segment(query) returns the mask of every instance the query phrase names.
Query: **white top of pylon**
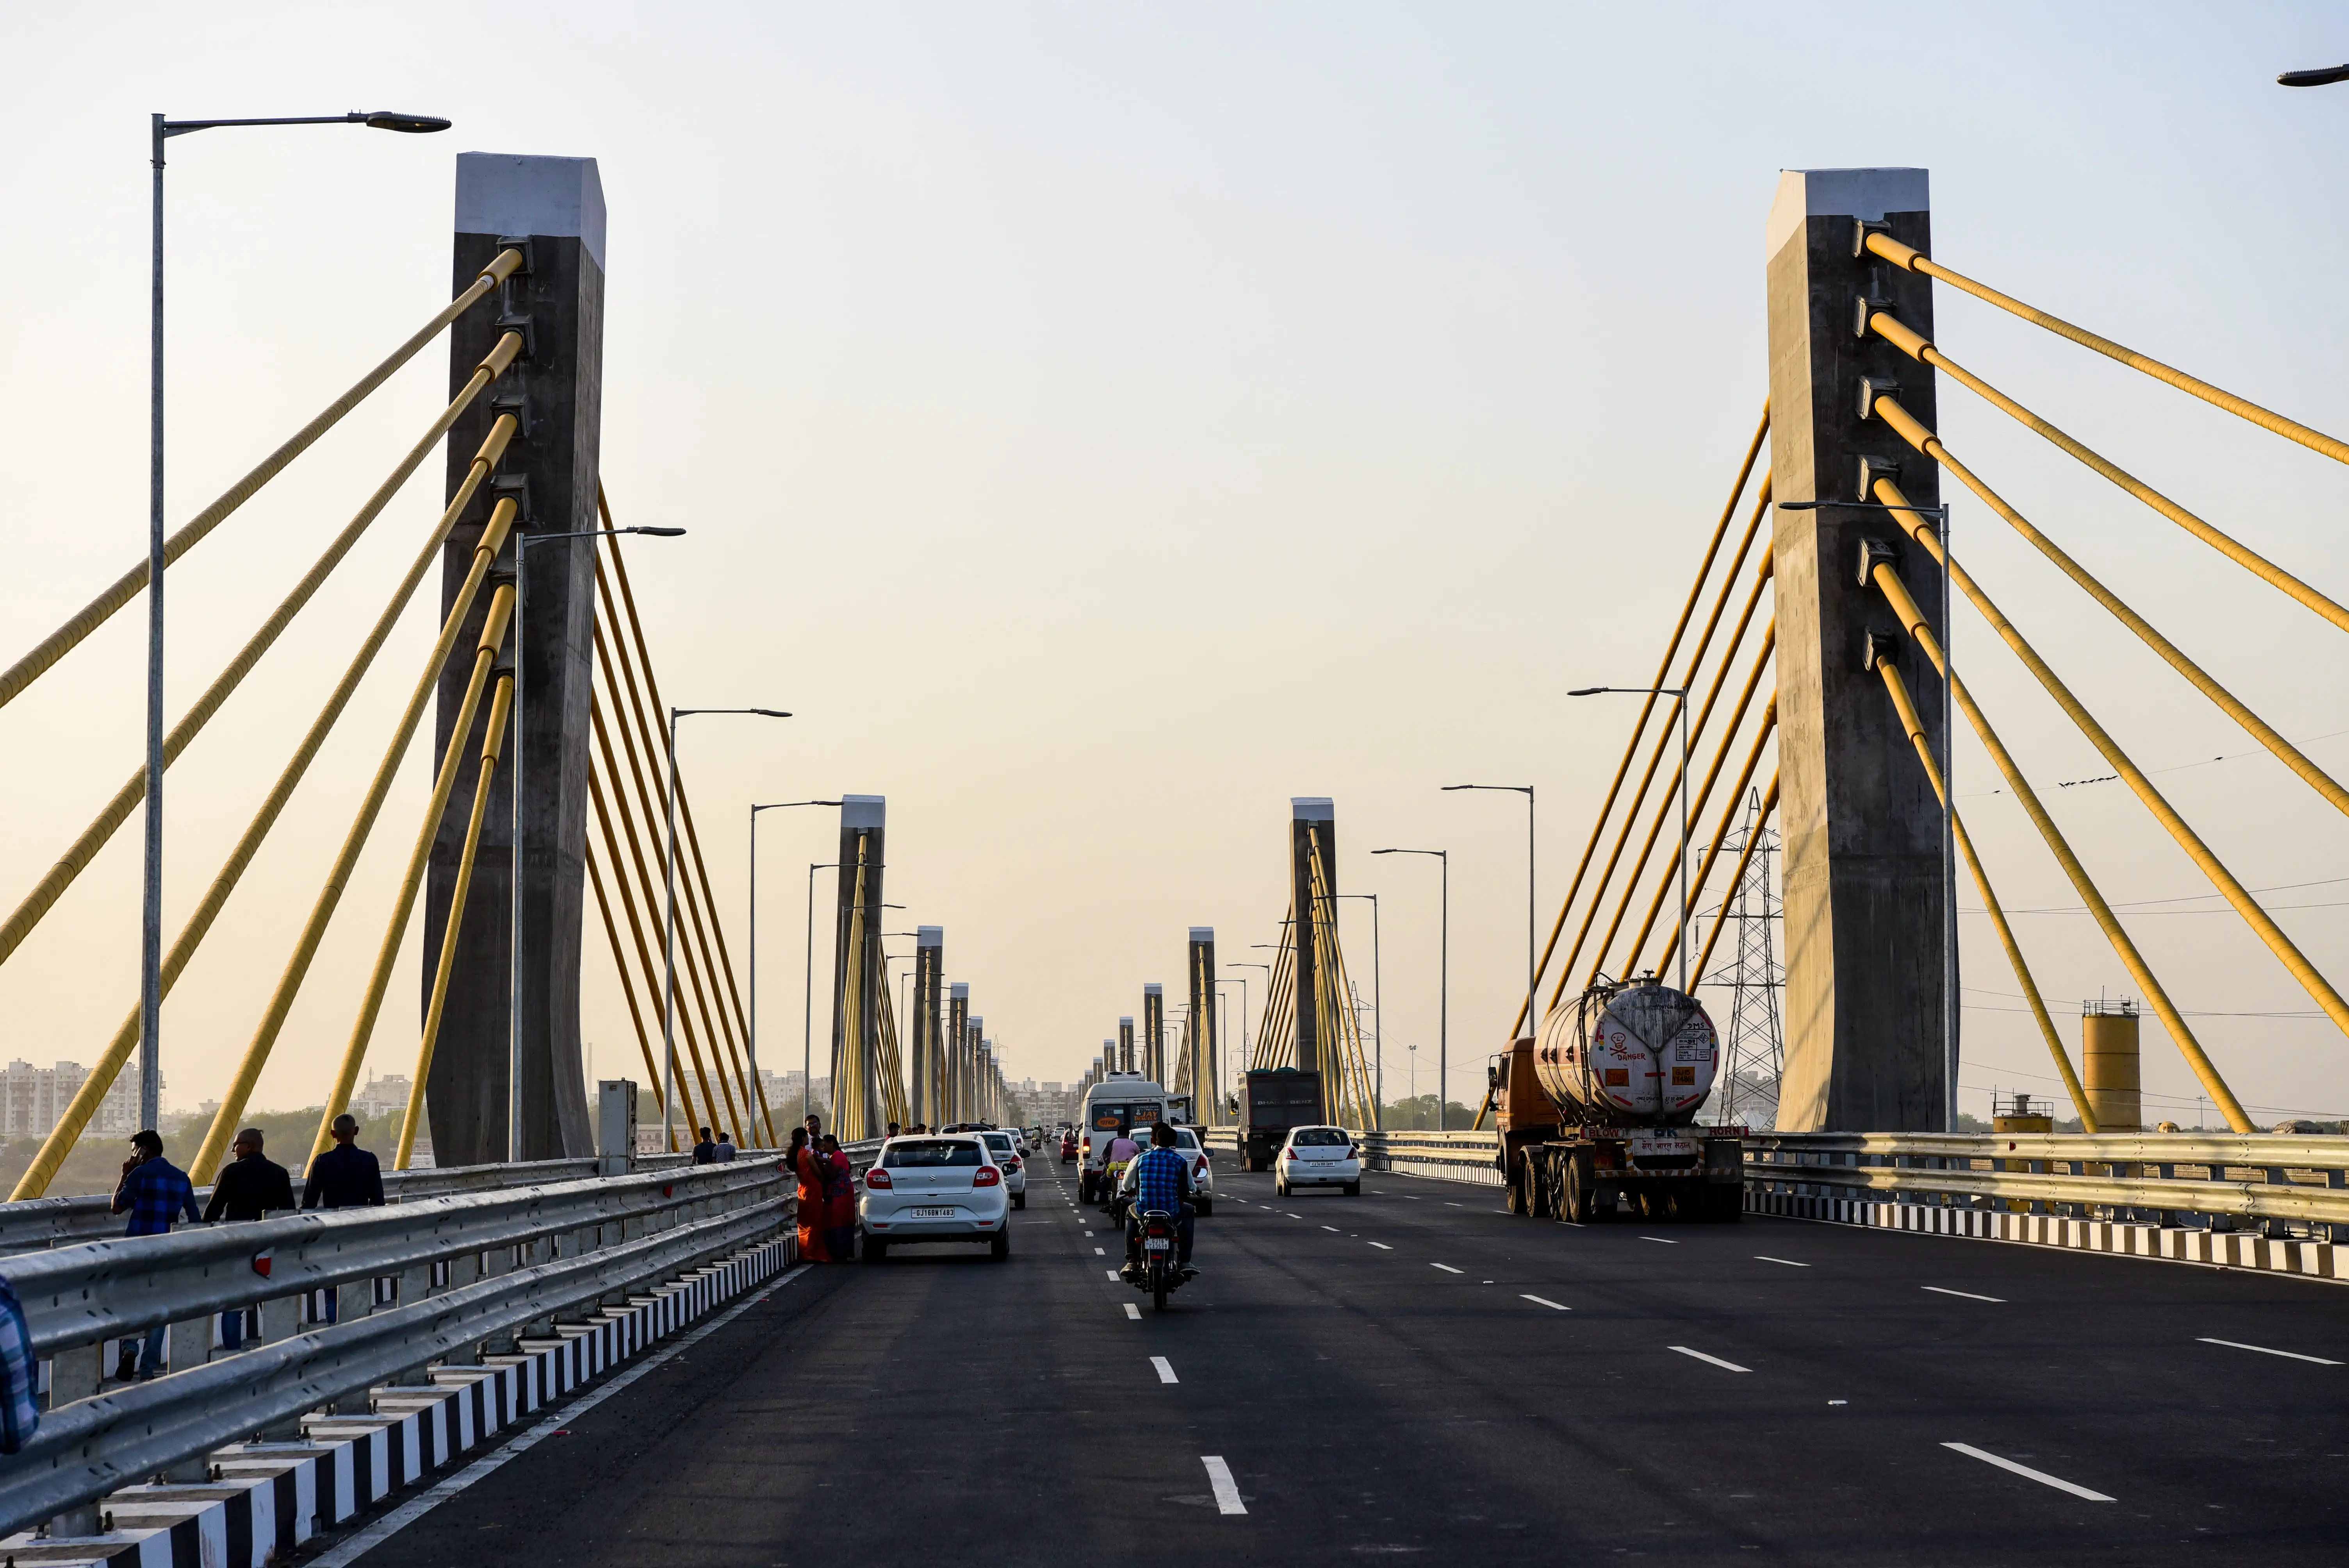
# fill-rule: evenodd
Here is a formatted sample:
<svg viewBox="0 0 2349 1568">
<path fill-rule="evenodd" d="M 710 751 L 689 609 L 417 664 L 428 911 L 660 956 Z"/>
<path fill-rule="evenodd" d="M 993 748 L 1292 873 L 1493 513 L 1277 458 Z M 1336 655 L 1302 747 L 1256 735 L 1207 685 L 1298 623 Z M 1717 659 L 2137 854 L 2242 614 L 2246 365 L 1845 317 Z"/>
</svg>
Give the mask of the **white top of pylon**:
<svg viewBox="0 0 2349 1568">
<path fill-rule="evenodd" d="M 1783 170 L 1765 231 L 1765 260 L 1775 255 L 1791 236 L 1801 231 L 1805 219 L 1813 216 L 1848 216 L 1858 219 L 1881 220 L 1889 213 L 1930 211 L 1929 170 L 1918 168 Z"/>
</svg>

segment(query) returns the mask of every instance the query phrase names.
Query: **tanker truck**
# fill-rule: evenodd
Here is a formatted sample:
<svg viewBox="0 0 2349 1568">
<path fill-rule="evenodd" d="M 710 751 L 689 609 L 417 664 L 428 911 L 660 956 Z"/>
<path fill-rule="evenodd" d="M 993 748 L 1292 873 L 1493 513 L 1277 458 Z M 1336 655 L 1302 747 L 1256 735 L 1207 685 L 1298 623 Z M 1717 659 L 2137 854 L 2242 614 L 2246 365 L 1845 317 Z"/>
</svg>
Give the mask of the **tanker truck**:
<svg viewBox="0 0 2349 1568">
<path fill-rule="evenodd" d="M 1498 1165 L 1511 1212 L 1580 1223 L 1618 1214 L 1656 1220 L 1735 1221 L 1743 1213 L 1743 1128 L 1695 1124 L 1719 1069 L 1720 1042 L 1713 1023 L 1696 997 L 1645 976 L 1597 985 L 1550 1010 L 1537 1037 L 1520 1037 L 1493 1060 L 1489 1078 L 1499 1132 Z"/>
</svg>

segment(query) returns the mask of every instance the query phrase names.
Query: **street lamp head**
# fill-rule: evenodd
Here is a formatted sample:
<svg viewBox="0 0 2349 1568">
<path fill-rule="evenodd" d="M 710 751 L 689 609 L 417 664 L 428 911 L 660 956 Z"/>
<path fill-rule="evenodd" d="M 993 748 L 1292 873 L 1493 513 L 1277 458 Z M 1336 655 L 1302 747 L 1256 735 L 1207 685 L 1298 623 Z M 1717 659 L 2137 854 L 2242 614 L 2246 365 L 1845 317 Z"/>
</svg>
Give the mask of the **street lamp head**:
<svg viewBox="0 0 2349 1568">
<path fill-rule="evenodd" d="M 746 711 L 760 716 L 779 718 L 789 718 L 794 716 L 789 712 L 779 710 L 772 710 L 761 708 L 753 708 Z"/>
<path fill-rule="evenodd" d="M 1585 688 L 1579 688 L 1569 691 L 1568 696 L 1577 697 L 1604 694 L 1609 689 L 1602 686 L 1595 686 Z"/>
<path fill-rule="evenodd" d="M 2349 79 L 2349 64 L 2329 67 L 2283 72 L 2277 78 L 2280 85 L 2295 88 L 2313 87 L 2335 84 Z"/>
<path fill-rule="evenodd" d="M 631 526 L 613 531 L 625 534 L 667 538 L 685 536 L 687 530 L 678 527 L 642 526 Z"/>
<path fill-rule="evenodd" d="M 388 111 L 371 111 L 353 115 L 351 119 L 370 128 L 415 134 L 433 133 L 450 129 L 452 124 L 448 119 Z"/>
</svg>

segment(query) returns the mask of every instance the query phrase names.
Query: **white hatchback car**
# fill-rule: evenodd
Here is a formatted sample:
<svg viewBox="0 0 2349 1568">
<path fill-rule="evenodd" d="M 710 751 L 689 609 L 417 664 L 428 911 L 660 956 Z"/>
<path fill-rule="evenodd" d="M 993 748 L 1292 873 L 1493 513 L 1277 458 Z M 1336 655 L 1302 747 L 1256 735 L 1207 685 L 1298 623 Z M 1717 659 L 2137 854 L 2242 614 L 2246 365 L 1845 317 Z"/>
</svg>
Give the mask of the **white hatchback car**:
<svg viewBox="0 0 2349 1568">
<path fill-rule="evenodd" d="M 1292 1128 L 1275 1159 L 1276 1191 L 1286 1198 L 1299 1187 L 1338 1186 L 1349 1196 L 1360 1194 L 1361 1166 L 1356 1147 L 1346 1130 L 1330 1125 Z"/>
<path fill-rule="evenodd" d="M 998 1166 L 1003 1171 L 1012 1208 L 1025 1210 L 1027 1178 L 1021 1148 L 1015 1134 L 1009 1131 L 991 1130 L 978 1134 L 986 1142 Z"/>
<path fill-rule="evenodd" d="M 862 1180 L 859 1211 L 864 1261 L 880 1263 L 894 1243 L 947 1242 L 987 1244 L 995 1262 L 1008 1258 L 1009 1195 L 1005 1173 L 980 1135 L 902 1136 L 885 1141 Z"/>
<path fill-rule="evenodd" d="M 1202 1144 L 1196 1130 L 1188 1125 L 1179 1125 L 1174 1128 L 1177 1147 L 1192 1163 L 1193 1205 L 1200 1217 L 1212 1215 L 1214 1197 L 1214 1174 L 1210 1155 Z"/>
</svg>

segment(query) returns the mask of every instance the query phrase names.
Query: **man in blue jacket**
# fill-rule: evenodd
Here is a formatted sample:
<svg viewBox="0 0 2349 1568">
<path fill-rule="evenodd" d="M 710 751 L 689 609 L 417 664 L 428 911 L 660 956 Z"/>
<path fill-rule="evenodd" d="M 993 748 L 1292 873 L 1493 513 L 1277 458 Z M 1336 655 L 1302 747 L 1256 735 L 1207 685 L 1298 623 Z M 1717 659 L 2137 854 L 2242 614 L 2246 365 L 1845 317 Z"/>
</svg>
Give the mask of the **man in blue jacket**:
<svg viewBox="0 0 2349 1568">
<path fill-rule="evenodd" d="M 144 1130 L 132 1136 L 133 1156 L 126 1161 L 110 1212 L 130 1215 L 125 1234 L 134 1236 L 168 1234 L 182 1212 L 191 1222 L 201 1217 L 187 1174 L 162 1158 L 163 1141 L 155 1130 Z M 145 1335 L 142 1357 L 140 1338 L 124 1338 L 119 1347 L 117 1371 L 121 1379 L 150 1379 L 161 1374 L 166 1325 L 157 1325 Z"/>
</svg>

